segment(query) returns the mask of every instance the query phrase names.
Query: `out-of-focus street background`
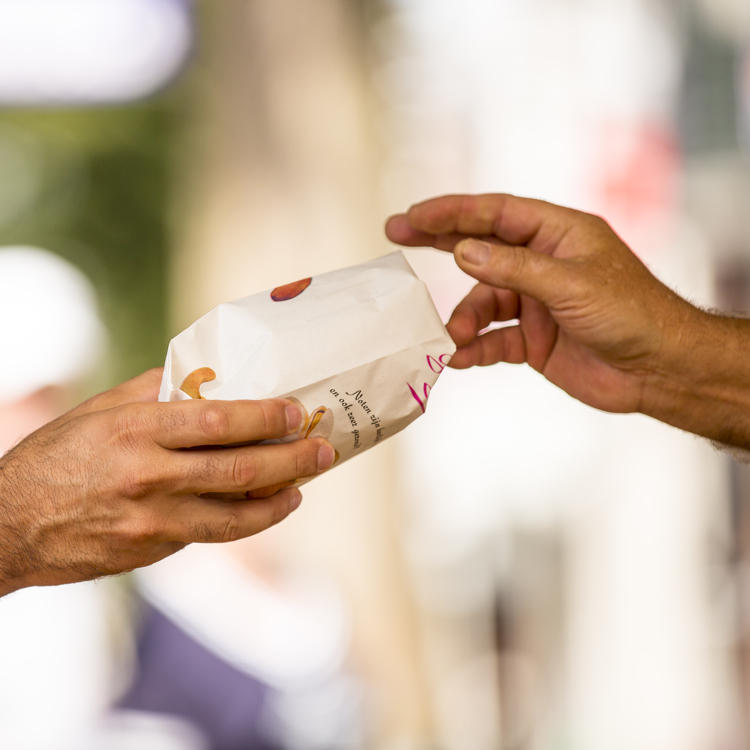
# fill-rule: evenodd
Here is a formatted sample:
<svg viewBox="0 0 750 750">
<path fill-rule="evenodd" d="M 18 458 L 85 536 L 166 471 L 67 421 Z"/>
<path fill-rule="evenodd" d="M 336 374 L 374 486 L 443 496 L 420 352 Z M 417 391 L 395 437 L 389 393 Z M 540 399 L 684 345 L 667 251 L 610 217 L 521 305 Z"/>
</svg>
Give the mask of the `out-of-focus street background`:
<svg viewBox="0 0 750 750">
<path fill-rule="evenodd" d="M 77 401 L 164 361 L 168 340 L 216 304 L 391 252 L 381 228 L 387 216 L 429 196 L 457 192 L 508 192 L 546 199 L 602 215 L 660 278 L 698 304 L 745 314 L 750 310 L 750 3 L 736 0 L 205 0 L 0 0 L 0 314 L 0 452 Z M 0 747 L 10 750 L 444 750 L 742 750 L 750 743 L 750 470 L 701 440 L 636 415 L 605 415 L 576 403 L 524 366 L 443 373 L 424 417 L 402 434 L 305 487 L 305 503 L 288 521 L 261 535 L 223 548 L 197 545 L 134 575 L 90 584 L 23 591 L 0 600 Z M 424 249 L 405 253 L 429 288 L 444 320 L 471 285 L 449 256 Z"/>
</svg>

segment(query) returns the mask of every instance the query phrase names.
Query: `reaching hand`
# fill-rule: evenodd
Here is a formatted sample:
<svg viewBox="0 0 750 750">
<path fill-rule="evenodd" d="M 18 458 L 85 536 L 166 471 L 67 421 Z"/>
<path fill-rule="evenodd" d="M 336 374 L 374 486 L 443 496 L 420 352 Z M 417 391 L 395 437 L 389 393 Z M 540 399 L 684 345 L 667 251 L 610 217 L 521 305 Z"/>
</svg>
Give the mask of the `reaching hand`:
<svg viewBox="0 0 750 750">
<path fill-rule="evenodd" d="M 730 353 L 748 348 L 750 333 L 747 322 L 713 316 L 689 304 L 656 279 L 601 218 L 544 202 L 507 195 L 449 196 L 429 200 L 389 219 L 385 231 L 390 240 L 406 246 L 430 246 L 453 252 L 458 266 L 480 282 L 456 308 L 447 326 L 459 349 L 450 364 L 457 369 L 503 362 L 527 363 L 574 397 L 594 407 L 613 412 L 641 411 L 678 426 L 733 445 L 750 445 L 750 411 L 739 421 L 735 405 L 747 402 L 750 377 L 744 356 L 740 372 Z M 517 325 L 481 332 L 494 321 L 517 321 Z"/>
<path fill-rule="evenodd" d="M 334 449 L 324 440 L 304 440 L 283 444 L 247 446 L 251 442 L 283 437 L 296 431 L 301 419 L 299 408 L 287 400 L 156 402 L 161 372 L 155 369 L 97 396 L 32 434 L 0 459 L 0 596 L 24 586 L 57 584 L 85 580 L 149 565 L 193 542 L 226 542 L 252 535 L 286 518 L 301 502 L 300 490 L 290 486 L 268 497 L 230 501 L 213 496 L 217 493 L 247 493 L 319 473 L 333 464 Z M 215 446 L 239 445 L 221 450 Z"/>
</svg>

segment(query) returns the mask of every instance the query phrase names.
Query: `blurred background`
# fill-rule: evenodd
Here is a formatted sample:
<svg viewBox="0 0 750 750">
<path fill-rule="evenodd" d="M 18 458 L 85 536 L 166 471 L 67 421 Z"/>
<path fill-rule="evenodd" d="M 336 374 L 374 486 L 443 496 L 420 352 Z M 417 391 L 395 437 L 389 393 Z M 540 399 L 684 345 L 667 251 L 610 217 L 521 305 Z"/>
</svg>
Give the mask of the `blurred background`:
<svg viewBox="0 0 750 750">
<path fill-rule="evenodd" d="M 750 302 L 750 6 L 745 0 L 316 0 L 0 0 L 0 247 L 0 452 L 81 398 L 163 362 L 169 339 L 218 303 L 392 251 L 381 231 L 386 216 L 422 199 L 447 192 L 514 192 L 600 213 L 662 279 L 698 304 L 748 314 Z M 298 750 L 336 748 L 399 750 L 739 750 L 750 745 L 750 470 L 702 441 L 635 415 L 603 415 L 574 402 L 526 367 L 503 366 L 442 374 L 425 417 L 401 435 L 307 486 L 303 507 L 279 528 L 227 547 L 196 546 L 135 575 L 90 584 L 26 590 L 0 600 L 0 746 L 14 750 Z M 444 319 L 471 285 L 446 255 L 413 249 L 406 254 L 429 288 Z"/>
</svg>

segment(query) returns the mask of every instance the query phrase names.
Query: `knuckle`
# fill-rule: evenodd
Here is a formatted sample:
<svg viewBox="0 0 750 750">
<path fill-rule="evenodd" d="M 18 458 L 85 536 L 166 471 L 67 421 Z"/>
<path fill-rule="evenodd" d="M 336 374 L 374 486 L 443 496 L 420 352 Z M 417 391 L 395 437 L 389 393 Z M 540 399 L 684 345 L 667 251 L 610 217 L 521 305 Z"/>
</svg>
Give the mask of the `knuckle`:
<svg viewBox="0 0 750 750">
<path fill-rule="evenodd" d="M 316 439 L 307 457 L 306 467 L 309 473 L 317 473 L 318 467 L 319 456 L 321 448 L 329 442 L 323 438 Z"/>
<path fill-rule="evenodd" d="M 592 289 L 596 287 L 596 270 L 588 267 L 582 268 L 574 268 L 572 272 L 567 275 L 565 282 L 565 288 L 569 296 L 577 300 L 588 298 Z"/>
<path fill-rule="evenodd" d="M 505 268 L 507 277 L 515 279 L 523 277 L 527 262 L 527 255 L 525 249 L 520 247 L 511 246 L 505 256 Z"/>
<path fill-rule="evenodd" d="M 255 481 L 258 475 L 258 469 L 257 462 L 252 453 L 240 452 L 235 457 L 232 467 L 232 481 L 237 488 L 245 488 L 251 486 Z"/>
<path fill-rule="evenodd" d="M 139 408 L 128 405 L 119 408 L 114 412 L 111 424 L 112 437 L 115 443 L 129 453 L 138 454 L 142 449 L 142 441 L 143 435 L 148 429 L 147 421 Z"/>
<path fill-rule="evenodd" d="M 199 411 L 198 422 L 199 426 L 203 434 L 212 442 L 220 442 L 228 434 L 229 426 L 229 415 L 223 407 L 215 404 L 207 404 Z"/>
<path fill-rule="evenodd" d="M 155 483 L 149 472 L 139 467 L 129 466 L 124 471 L 121 482 L 122 493 L 127 497 L 131 499 L 142 499 L 152 493 L 155 487 Z"/>
<path fill-rule="evenodd" d="M 86 407 L 89 411 L 96 412 L 103 410 L 109 405 L 110 399 L 110 395 L 108 391 L 104 391 L 91 397 L 80 406 Z"/>
<path fill-rule="evenodd" d="M 321 438 L 303 440 L 298 443 L 294 444 L 295 450 L 295 465 L 294 470 L 295 478 L 305 476 L 313 475 L 317 473 L 318 454 L 321 446 L 326 442 Z"/>
<path fill-rule="evenodd" d="M 228 519 L 220 535 L 219 541 L 222 543 L 226 543 L 235 541 L 241 538 L 241 524 L 240 517 L 233 512 Z"/>
<path fill-rule="evenodd" d="M 602 234 L 612 234 L 614 231 L 609 223 L 602 216 L 591 214 L 587 215 L 587 220 L 591 229 L 596 232 Z"/>
<path fill-rule="evenodd" d="M 295 444 L 295 457 L 294 473 L 296 477 L 302 476 L 304 471 L 305 464 L 309 462 L 309 457 L 311 453 L 311 444 L 313 444 L 317 441 L 306 440 L 301 443 Z"/>
<path fill-rule="evenodd" d="M 130 519 L 127 523 L 124 534 L 127 539 L 139 545 L 152 543 L 161 536 L 162 529 L 162 525 L 157 517 L 151 514 L 142 514 Z"/>
<path fill-rule="evenodd" d="M 265 400 L 258 402 L 260 408 L 259 410 L 261 435 L 266 436 L 270 435 L 273 430 L 273 426 L 278 420 L 276 419 L 278 408 L 277 402 L 270 400 Z"/>
</svg>

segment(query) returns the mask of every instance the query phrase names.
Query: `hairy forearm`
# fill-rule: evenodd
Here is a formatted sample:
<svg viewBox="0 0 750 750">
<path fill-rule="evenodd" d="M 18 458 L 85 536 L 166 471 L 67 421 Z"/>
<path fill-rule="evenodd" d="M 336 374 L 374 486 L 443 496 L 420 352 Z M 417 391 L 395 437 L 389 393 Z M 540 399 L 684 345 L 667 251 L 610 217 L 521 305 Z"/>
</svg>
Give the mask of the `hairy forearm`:
<svg viewBox="0 0 750 750">
<path fill-rule="evenodd" d="M 708 438 L 724 445 L 750 450 L 750 320 L 728 317 L 696 310 L 689 323 L 689 333 L 665 357 L 664 366 L 645 382 L 641 412 L 674 426 Z"/>
<path fill-rule="evenodd" d="M 24 587 L 24 574 L 29 562 L 24 553 L 17 526 L 17 508 L 22 499 L 17 483 L 13 479 L 14 472 L 10 455 L 0 458 L 0 597 Z"/>
<path fill-rule="evenodd" d="M 3 573 L 2 562 L 0 562 L 0 598 L 16 591 L 23 587 L 23 585 L 15 582 L 11 577 Z"/>
</svg>

